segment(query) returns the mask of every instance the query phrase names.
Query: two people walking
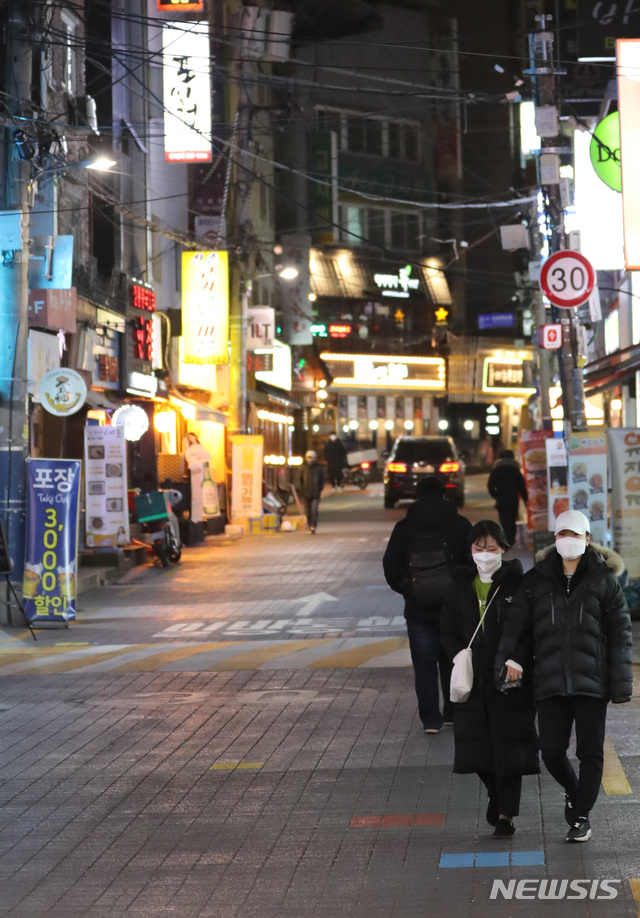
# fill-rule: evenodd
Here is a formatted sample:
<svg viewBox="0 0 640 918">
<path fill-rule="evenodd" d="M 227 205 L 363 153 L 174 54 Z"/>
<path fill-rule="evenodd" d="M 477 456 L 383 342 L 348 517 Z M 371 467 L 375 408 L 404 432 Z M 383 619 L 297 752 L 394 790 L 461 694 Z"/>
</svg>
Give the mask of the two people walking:
<svg viewBox="0 0 640 918">
<path fill-rule="evenodd" d="M 598 794 L 603 771 L 605 722 L 608 703 L 627 703 L 632 695 L 631 624 L 629 612 L 618 579 L 625 569 L 621 558 L 614 551 L 592 544 L 588 518 L 578 511 L 566 511 L 556 519 L 555 544 L 537 555 L 535 567 L 525 575 L 519 561 L 502 558 L 511 543 L 500 525 L 488 519 L 473 526 L 444 500 L 435 479 L 424 478 L 419 485 L 418 500 L 394 529 L 382 563 L 388 584 L 403 595 L 419 711 L 425 732 L 434 733 L 453 718 L 455 746 L 454 773 L 477 773 L 488 791 L 487 819 L 498 839 L 514 835 L 523 775 L 538 773 L 538 745 L 546 768 L 564 789 L 568 842 L 584 842 L 591 837 L 590 814 Z M 473 660 L 473 686 L 467 701 L 452 705 L 448 695 L 452 658 L 468 644 L 484 613 L 484 619 L 471 645 Z M 433 575 L 434 591 L 422 588 L 417 599 L 419 544 L 436 533 L 449 566 L 449 585 L 442 597 L 442 566 L 422 550 L 422 575 Z M 570 764 L 567 752 L 574 723 L 579 773 Z M 439 709 L 438 670 L 441 678 L 443 709 Z M 539 740 L 534 729 L 537 713 Z"/>
</svg>

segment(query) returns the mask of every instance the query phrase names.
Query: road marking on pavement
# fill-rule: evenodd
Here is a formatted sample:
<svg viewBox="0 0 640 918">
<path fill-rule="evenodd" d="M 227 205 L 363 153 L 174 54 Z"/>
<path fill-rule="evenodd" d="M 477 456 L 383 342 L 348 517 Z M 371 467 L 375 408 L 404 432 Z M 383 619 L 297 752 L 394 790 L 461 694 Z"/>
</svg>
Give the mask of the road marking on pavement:
<svg viewBox="0 0 640 918">
<path fill-rule="evenodd" d="M 612 741 L 610 737 L 606 735 L 604 743 L 604 764 L 602 780 L 602 785 L 604 790 L 607 795 L 630 795 L 633 793 Z"/>
<path fill-rule="evenodd" d="M 216 763 L 210 767 L 210 770 L 226 770 L 249 769 L 261 769 L 264 765 L 264 763 Z"/>
<path fill-rule="evenodd" d="M 326 668 L 357 667 L 372 659 L 409 647 L 407 638 L 393 638 L 368 641 L 359 647 L 341 651 L 308 664 L 308 668 Z"/>
<path fill-rule="evenodd" d="M 633 897 L 636 902 L 636 906 L 638 911 L 638 915 L 640 916 L 640 878 L 629 878 L 628 881 Z"/>
<path fill-rule="evenodd" d="M 536 866 L 545 864 L 544 851 L 507 851 L 505 852 L 475 852 L 456 854 L 442 854 L 439 865 L 442 868 L 479 867 L 514 866 Z"/>
<path fill-rule="evenodd" d="M 91 666 L 104 661 L 110 661 L 117 657 L 131 652 L 133 648 L 126 647 L 104 651 L 100 647 L 80 649 L 77 653 L 84 652 L 84 656 L 64 656 L 56 662 L 40 664 L 34 661 L 32 666 L 22 669 L 22 673 L 39 675 L 46 674 L 57 674 L 71 671 Z"/>
<path fill-rule="evenodd" d="M 240 642 L 226 641 L 222 642 L 202 643 L 195 645 L 189 645 L 170 650 L 163 650 L 145 658 L 131 661 L 115 667 L 117 672 L 146 672 L 155 671 L 167 664 L 186 659 L 202 653 L 206 653 L 213 650 L 218 650 L 235 645 Z"/>
<path fill-rule="evenodd" d="M 425 813 L 423 814 L 403 814 L 360 816 L 353 817 L 350 824 L 350 828 L 390 827 L 433 826 L 442 826 L 445 822 L 445 813 Z"/>
<path fill-rule="evenodd" d="M 304 639 L 299 640 L 280 642 L 275 644 L 269 643 L 264 647 L 231 657 L 213 664 L 206 669 L 209 671 L 243 670 L 259 668 L 261 664 L 278 657 L 287 655 L 308 647 L 329 643 L 331 639 Z"/>
</svg>

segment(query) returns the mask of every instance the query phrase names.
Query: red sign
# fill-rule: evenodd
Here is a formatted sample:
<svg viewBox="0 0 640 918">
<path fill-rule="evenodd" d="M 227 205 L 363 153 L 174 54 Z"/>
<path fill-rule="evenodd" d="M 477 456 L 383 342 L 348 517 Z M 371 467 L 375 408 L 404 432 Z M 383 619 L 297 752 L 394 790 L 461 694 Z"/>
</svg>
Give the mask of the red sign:
<svg viewBox="0 0 640 918">
<path fill-rule="evenodd" d="M 176 0 L 159 0 L 157 5 L 158 11 L 203 11 L 203 0 Z"/>
<path fill-rule="evenodd" d="M 352 326 L 348 324 L 329 324 L 329 337 L 336 338 L 345 338 L 352 333 Z"/>
<path fill-rule="evenodd" d="M 550 302 L 559 307 L 566 308 L 577 307 L 588 300 L 594 288 L 596 280 L 595 272 L 592 265 L 585 256 L 578 252 L 565 250 L 550 255 L 542 267 L 540 278 L 540 286 L 544 294 Z"/>
<path fill-rule="evenodd" d="M 133 283 L 130 287 L 130 305 L 135 308 L 152 312 L 156 312 L 156 300 L 155 293 L 149 288 L 145 286 Z"/>
<path fill-rule="evenodd" d="M 33 289 L 29 290 L 28 311 L 28 323 L 30 327 L 48 328 L 54 330 L 62 330 L 74 333 L 76 329 L 76 288 L 72 287 L 68 289 Z"/>
<path fill-rule="evenodd" d="M 546 349 L 559 349 L 562 345 L 562 325 L 558 323 L 542 325 L 539 330 L 539 347 Z"/>
<path fill-rule="evenodd" d="M 133 334 L 134 342 L 134 353 L 137 358 L 141 360 L 151 362 L 153 358 L 153 320 L 150 318 L 143 318 L 141 317 L 134 320 Z"/>
</svg>

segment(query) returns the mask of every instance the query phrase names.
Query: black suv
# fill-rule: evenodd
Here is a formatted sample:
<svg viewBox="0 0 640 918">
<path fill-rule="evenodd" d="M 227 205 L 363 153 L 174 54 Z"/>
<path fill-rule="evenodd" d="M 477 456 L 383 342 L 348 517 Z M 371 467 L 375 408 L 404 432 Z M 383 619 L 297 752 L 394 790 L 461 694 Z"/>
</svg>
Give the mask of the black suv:
<svg viewBox="0 0 640 918">
<path fill-rule="evenodd" d="M 464 464 L 458 454 L 452 437 L 440 436 L 427 436 L 421 437 L 401 436 L 395 442 L 386 464 L 383 478 L 384 486 L 384 507 L 391 509 L 400 499 L 416 499 L 416 485 L 422 476 L 433 475 L 439 478 L 445 483 L 446 497 L 450 499 L 459 507 L 464 506 Z"/>
</svg>

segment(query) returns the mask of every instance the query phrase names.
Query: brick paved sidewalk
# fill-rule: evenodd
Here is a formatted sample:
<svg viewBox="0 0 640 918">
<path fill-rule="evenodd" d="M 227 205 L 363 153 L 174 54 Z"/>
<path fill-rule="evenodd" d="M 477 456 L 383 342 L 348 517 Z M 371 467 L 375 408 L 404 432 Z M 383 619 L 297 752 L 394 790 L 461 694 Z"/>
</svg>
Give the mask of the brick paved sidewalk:
<svg viewBox="0 0 640 918">
<path fill-rule="evenodd" d="M 566 846 L 561 797 L 549 776 L 525 779 L 522 811 L 514 841 L 495 841 L 483 817 L 486 803 L 475 776 L 451 776 L 452 731 L 426 738 L 416 717 L 410 670 L 365 670 L 333 670 L 180 674 L 76 675 L 2 678 L 0 714 L 0 915 L 9 918 L 162 918 L 385 918 L 541 916 L 552 913 L 546 901 L 490 900 L 493 882 L 556 878 L 619 879 L 615 900 L 564 901 L 553 915 L 637 916 L 629 880 L 640 876 L 638 702 L 612 710 L 610 728 L 633 793 L 622 796 L 602 794 L 593 818 L 594 839 L 586 845 Z"/>
</svg>

